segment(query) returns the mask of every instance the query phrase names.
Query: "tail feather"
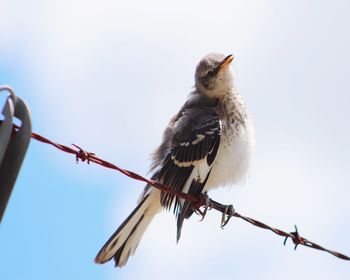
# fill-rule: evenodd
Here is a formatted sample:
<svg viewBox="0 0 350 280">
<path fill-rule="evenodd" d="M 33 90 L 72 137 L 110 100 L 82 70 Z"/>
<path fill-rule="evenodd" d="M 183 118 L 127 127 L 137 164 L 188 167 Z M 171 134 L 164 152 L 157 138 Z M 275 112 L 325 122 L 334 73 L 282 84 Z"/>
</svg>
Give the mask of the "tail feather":
<svg viewBox="0 0 350 280">
<path fill-rule="evenodd" d="M 160 191 L 156 190 L 153 190 L 143 198 L 138 205 L 110 238 L 98 253 L 95 259 L 95 262 L 101 264 L 113 259 L 115 260 L 115 265 L 120 267 L 125 265 L 130 255 L 133 255 L 146 229 L 155 215 L 161 210 L 160 199 Z"/>
</svg>

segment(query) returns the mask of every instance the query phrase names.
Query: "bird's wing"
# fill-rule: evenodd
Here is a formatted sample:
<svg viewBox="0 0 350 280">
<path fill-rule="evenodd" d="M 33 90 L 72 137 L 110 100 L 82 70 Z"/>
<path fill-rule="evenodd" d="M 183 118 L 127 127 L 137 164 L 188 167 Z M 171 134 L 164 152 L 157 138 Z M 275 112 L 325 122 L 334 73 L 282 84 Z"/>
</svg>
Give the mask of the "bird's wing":
<svg viewBox="0 0 350 280">
<path fill-rule="evenodd" d="M 188 193 L 193 195 L 197 195 L 201 193 L 207 181 L 220 144 L 221 126 L 220 118 L 212 108 L 186 109 L 180 113 L 178 119 L 174 122 L 172 130 L 171 145 L 162 165 L 158 175 L 158 180 L 162 183 L 176 190 Z M 162 192 L 161 197 L 161 204 L 168 209 L 174 206 L 174 212 L 177 217 L 178 232 L 177 237 L 179 240 L 182 224 L 184 219 L 189 217 L 193 212 L 188 201 L 186 202 L 170 193 Z"/>
</svg>

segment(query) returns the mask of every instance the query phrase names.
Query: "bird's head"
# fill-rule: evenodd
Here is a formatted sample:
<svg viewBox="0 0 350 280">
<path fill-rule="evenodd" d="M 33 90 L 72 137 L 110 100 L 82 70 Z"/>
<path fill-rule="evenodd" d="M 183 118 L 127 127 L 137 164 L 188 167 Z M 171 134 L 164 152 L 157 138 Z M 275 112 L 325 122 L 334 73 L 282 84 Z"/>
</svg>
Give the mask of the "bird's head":
<svg viewBox="0 0 350 280">
<path fill-rule="evenodd" d="M 201 93 L 208 96 L 218 98 L 222 97 L 231 91 L 233 86 L 233 76 L 229 66 L 233 59 L 233 55 L 224 56 L 223 54 L 211 53 L 201 59 L 196 68 L 195 77 L 195 85 L 197 90 Z"/>
</svg>

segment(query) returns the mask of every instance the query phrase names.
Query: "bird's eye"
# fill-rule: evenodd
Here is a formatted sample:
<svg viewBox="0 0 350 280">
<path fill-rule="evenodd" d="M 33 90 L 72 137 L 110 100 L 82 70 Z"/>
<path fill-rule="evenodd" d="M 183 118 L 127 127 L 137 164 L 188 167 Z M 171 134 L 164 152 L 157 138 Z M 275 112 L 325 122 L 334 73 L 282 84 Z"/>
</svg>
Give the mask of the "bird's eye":
<svg viewBox="0 0 350 280">
<path fill-rule="evenodd" d="M 215 77 L 215 72 L 213 71 L 208 71 L 207 74 L 208 77 L 211 78 Z"/>
</svg>

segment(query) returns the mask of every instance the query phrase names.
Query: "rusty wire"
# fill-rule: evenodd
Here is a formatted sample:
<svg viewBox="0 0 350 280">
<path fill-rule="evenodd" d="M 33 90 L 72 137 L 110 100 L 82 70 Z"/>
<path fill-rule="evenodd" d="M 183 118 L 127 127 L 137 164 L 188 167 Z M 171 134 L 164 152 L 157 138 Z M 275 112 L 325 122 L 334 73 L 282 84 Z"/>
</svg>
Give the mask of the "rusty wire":
<svg viewBox="0 0 350 280">
<path fill-rule="evenodd" d="M 77 149 L 73 149 L 67 146 L 60 144 L 54 142 L 36 133 L 32 133 L 32 138 L 44 143 L 52 145 L 62 151 L 75 155 L 77 161 L 87 162 L 89 164 L 92 162 L 107 168 L 115 170 L 133 179 L 147 183 L 160 190 L 171 193 L 181 198 L 192 202 L 198 210 L 201 207 L 208 207 L 208 197 L 197 197 L 181 192 L 175 190 L 165 185 L 151 179 L 147 179 L 136 173 L 119 167 L 98 157 L 93 153 L 87 152 L 77 145 L 71 144 Z M 350 257 L 335 251 L 327 249 L 305 238 L 300 235 L 296 226 L 294 232 L 287 232 L 267 225 L 259 221 L 246 216 L 244 216 L 235 211 L 232 207 L 230 208 L 220 203 L 209 198 L 209 208 L 217 210 L 228 217 L 224 224 L 225 225 L 231 217 L 237 217 L 257 227 L 269 230 L 278 235 L 285 237 L 284 244 L 285 245 L 288 238 L 292 240 L 295 246 L 294 249 L 296 249 L 298 245 L 302 245 L 311 248 L 327 252 L 341 259 L 350 261 Z M 15 129 L 19 128 L 15 125 L 14 125 Z M 198 211 L 202 213 L 204 212 Z"/>
</svg>

